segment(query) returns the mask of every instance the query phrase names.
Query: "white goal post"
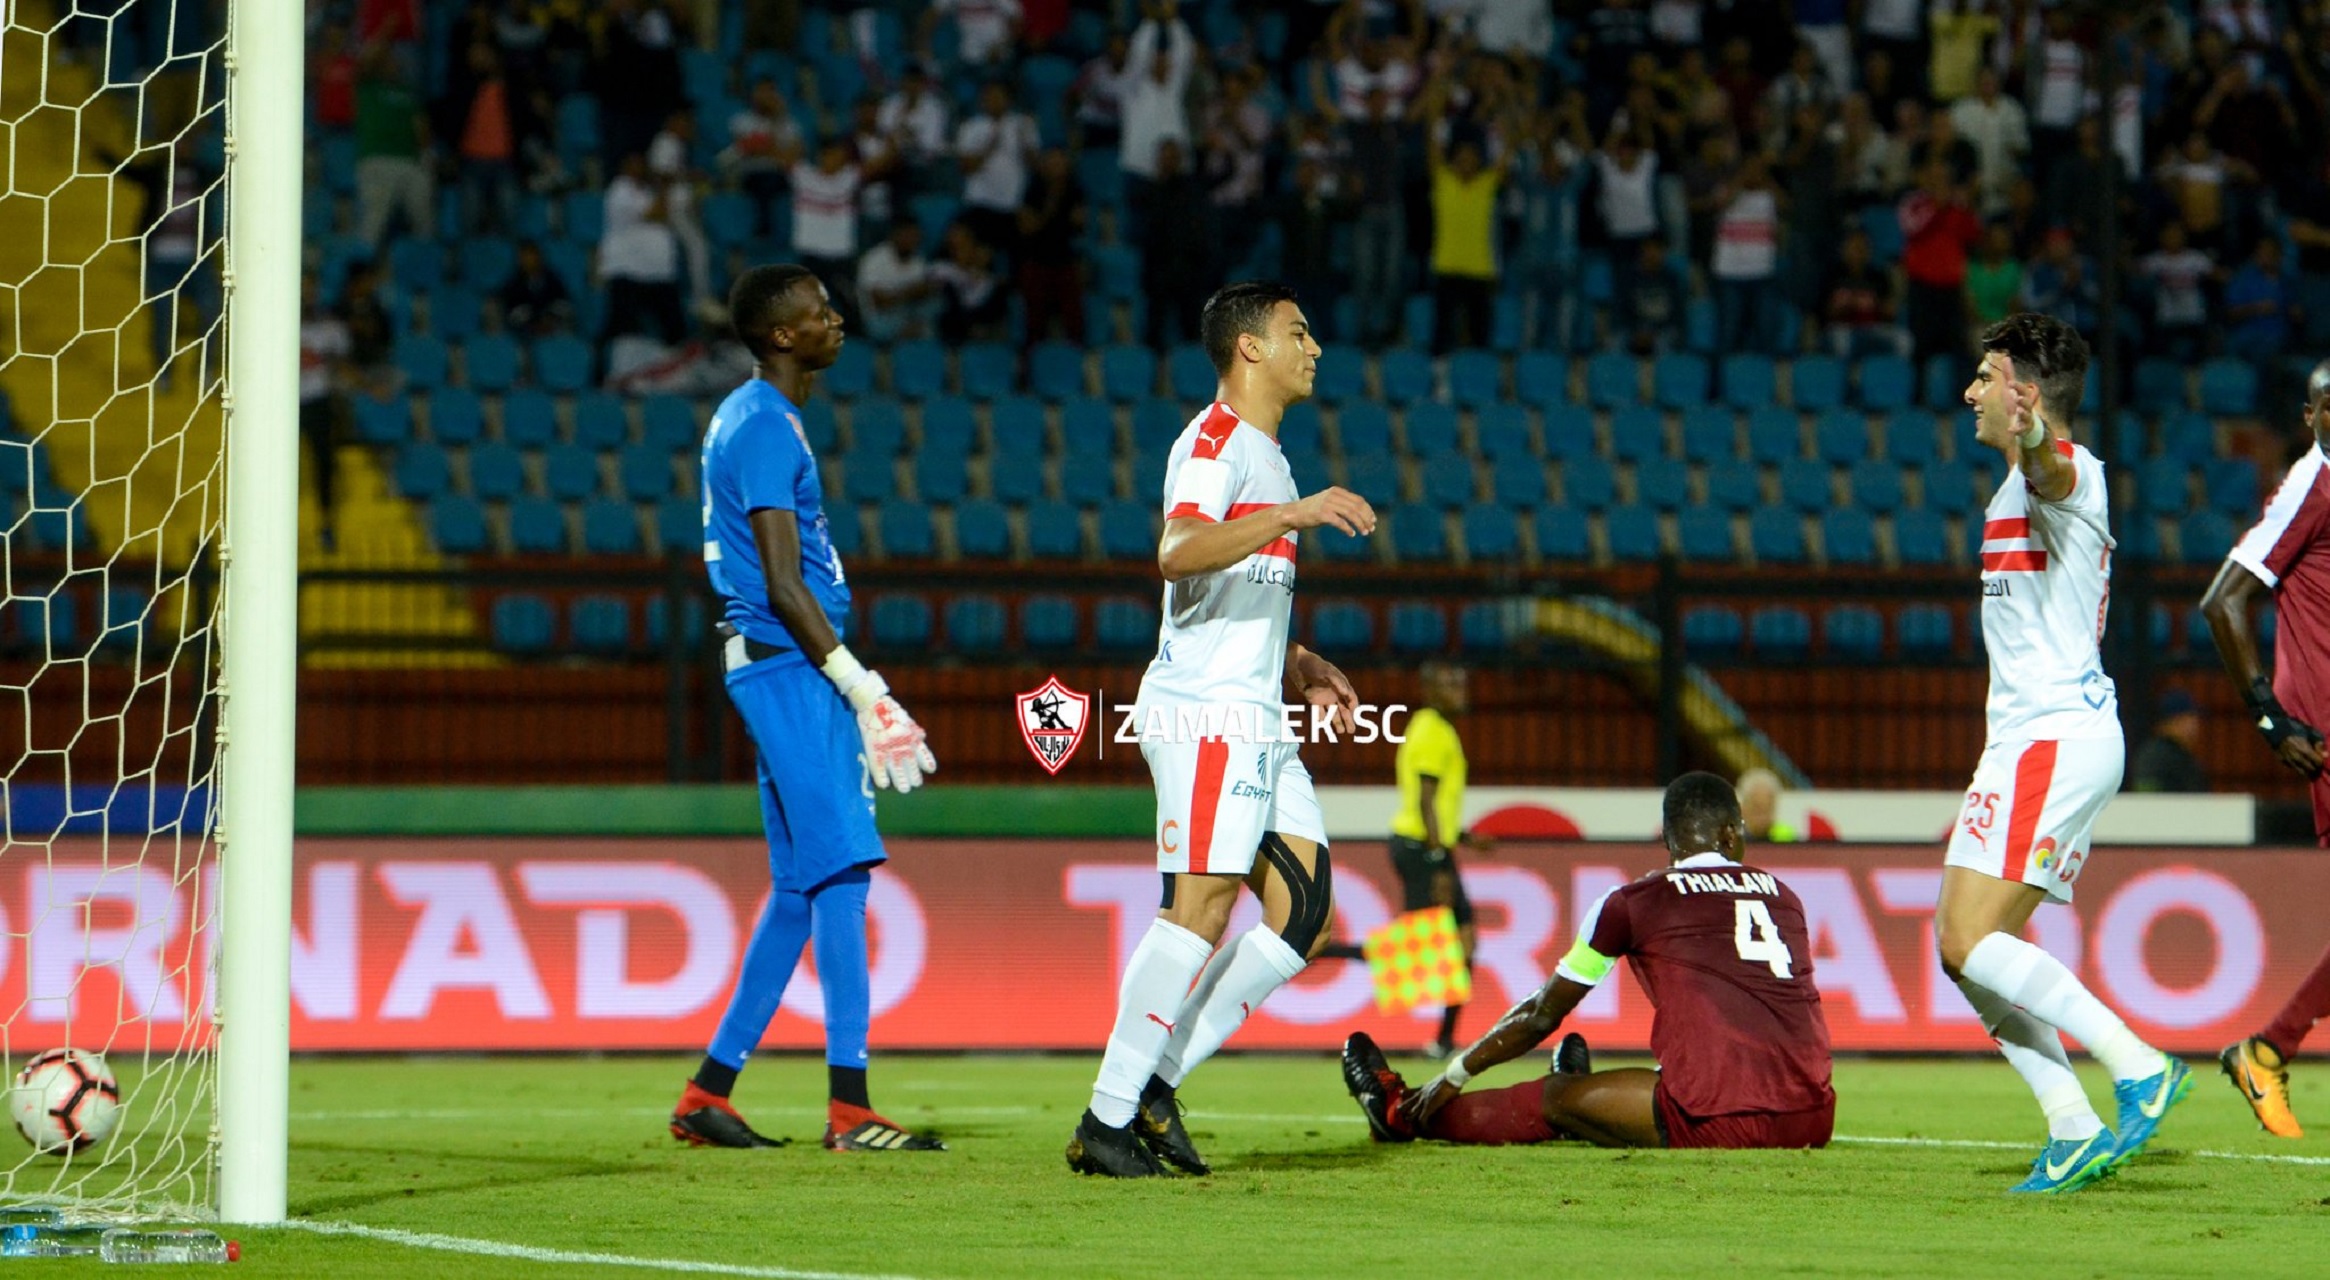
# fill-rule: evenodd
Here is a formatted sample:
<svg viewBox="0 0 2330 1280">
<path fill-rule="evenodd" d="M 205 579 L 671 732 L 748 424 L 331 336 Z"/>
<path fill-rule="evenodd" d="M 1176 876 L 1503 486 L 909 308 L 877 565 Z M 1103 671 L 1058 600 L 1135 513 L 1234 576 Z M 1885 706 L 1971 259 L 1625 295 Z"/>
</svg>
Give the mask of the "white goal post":
<svg viewBox="0 0 2330 1280">
<path fill-rule="evenodd" d="M 232 0 L 227 47 L 227 483 L 224 591 L 218 1035 L 219 1217 L 228 1223 L 282 1222 L 287 1212 L 290 927 L 297 636 L 300 440 L 297 432 L 303 168 L 304 10 L 299 0 Z"/>
</svg>

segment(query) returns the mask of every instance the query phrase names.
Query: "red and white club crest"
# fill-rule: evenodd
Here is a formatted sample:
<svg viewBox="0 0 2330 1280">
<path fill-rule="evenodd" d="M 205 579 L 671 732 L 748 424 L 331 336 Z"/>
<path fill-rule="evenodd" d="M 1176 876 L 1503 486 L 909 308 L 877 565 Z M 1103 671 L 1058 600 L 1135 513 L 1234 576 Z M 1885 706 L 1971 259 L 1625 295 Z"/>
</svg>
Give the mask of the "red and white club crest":
<svg viewBox="0 0 2330 1280">
<path fill-rule="evenodd" d="M 1015 696 L 1015 704 L 1023 739 L 1040 764 L 1055 776 L 1080 745 L 1087 727 L 1091 700 L 1090 696 L 1068 689 L 1053 675 L 1041 687 Z"/>
</svg>

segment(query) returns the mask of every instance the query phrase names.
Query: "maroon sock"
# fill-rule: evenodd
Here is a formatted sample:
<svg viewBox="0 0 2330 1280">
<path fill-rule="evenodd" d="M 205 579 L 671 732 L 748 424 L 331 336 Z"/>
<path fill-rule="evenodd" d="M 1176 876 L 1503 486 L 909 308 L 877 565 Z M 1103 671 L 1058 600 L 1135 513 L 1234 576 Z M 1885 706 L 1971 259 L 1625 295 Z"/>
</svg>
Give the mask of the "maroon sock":
<svg viewBox="0 0 2330 1280">
<path fill-rule="evenodd" d="M 2276 1048 L 2285 1061 L 2294 1057 L 2316 1021 L 2330 1016 L 2330 951 L 2326 951 L 2292 997 L 2260 1037 Z"/>
<path fill-rule="evenodd" d="M 1550 1141 L 1556 1134 L 1543 1115 L 1544 1077 L 1496 1090 L 1461 1095 L 1434 1114 L 1423 1136 L 1455 1143 L 1477 1145 L 1527 1144 Z"/>
</svg>

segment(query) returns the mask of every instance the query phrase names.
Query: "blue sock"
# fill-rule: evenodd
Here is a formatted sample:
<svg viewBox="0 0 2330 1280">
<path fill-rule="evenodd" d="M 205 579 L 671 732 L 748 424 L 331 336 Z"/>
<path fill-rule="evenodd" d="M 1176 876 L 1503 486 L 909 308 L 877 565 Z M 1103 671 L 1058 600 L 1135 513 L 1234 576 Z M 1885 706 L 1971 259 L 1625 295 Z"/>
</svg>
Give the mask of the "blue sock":
<svg viewBox="0 0 2330 1280">
<path fill-rule="evenodd" d="M 777 1009 L 811 931 L 811 900 L 797 892 L 778 890 L 772 893 L 751 937 L 731 999 L 708 1050 L 709 1059 L 739 1069 L 760 1042 Z"/>
<path fill-rule="evenodd" d="M 868 1062 L 867 1046 L 870 1018 L 870 988 L 866 917 L 870 872 L 858 867 L 828 880 L 813 890 L 808 896 L 818 977 L 823 991 L 828 1066 L 862 1073 Z"/>
</svg>

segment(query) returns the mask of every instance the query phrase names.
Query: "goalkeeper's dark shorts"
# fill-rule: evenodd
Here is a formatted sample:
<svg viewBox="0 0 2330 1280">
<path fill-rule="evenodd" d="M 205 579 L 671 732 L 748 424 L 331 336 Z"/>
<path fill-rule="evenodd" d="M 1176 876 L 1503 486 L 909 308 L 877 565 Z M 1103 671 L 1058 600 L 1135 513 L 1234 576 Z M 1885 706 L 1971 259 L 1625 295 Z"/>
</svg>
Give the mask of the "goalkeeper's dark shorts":
<svg viewBox="0 0 2330 1280">
<path fill-rule="evenodd" d="M 1474 914 L 1452 851 L 1432 849 L 1419 840 L 1393 835 L 1389 842 L 1390 857 L 1395 871 L 1402 883 L 1404 911 L 1420 910 L 1437 905 L 1433 895 L 1435 877 L 1445 872 L 1453 882 L 1453 901 L 1449 903 L 1459 927 L 1473 923 Z"/>
</svg>

